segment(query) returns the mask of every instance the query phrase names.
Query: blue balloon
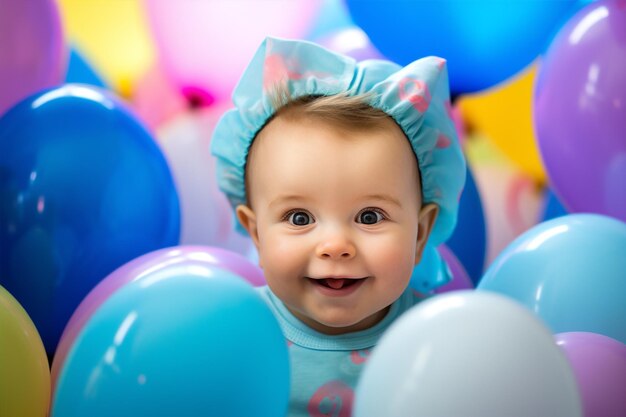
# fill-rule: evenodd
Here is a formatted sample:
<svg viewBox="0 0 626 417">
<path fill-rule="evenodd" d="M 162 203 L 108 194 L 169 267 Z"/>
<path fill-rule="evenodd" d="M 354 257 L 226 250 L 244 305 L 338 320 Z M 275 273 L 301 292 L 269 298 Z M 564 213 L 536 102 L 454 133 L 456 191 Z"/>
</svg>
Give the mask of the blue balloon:
<svg viewBox="0 0 626 417">
<path fill-rule="evenodd" d="M 322 0 L 321 7 L 317 14 L 318 16 L 313 23 L 312 27 L 309 32 L 305 37 L 306 39 L 317 40 L 317 39 L 353 25 L 353 23 L 343 0 Z"/>
<path fill-rule="evenodd" d="M 7 288 L 23 306 L 37 327 L 49 355 L 53 354 L 65 324 L 84 296 L 102 279 L 119 266 L 145 253 L 178 243 L 180 224 L 179 204 L 172 177 L 163 155 L 150 135 L 118 99 L 94 87 L 70 84 L 36 94 L 19 103 L 0 118 L 0 266 L 0 284 Z"/>
<path fill-rule="evenodd" d="M 286 341 L 270 309 L 252 287 L 240 278 L 220 269 L 189 267 L 181 264 L 159 267 L 121 288 L 102 304 L 85 325 L 68 356 L 60 375 L 52 407 L 52 417 L 199 416 L 240 416 L 273 417 L 286 415 L 289 396 L 289 362 Z"/>
<path fill-rule="evenodd" d="M 478 286 L 478 290 L 487 290 L 503 294 L 517 300 L 540 317 L 555 333 L 572 332 L 590 332 L 606 335 L 626 344 L 626 273 L 626 223 L 607 216 L 591 214 L 571 214 L 539 224 L 518 237 L 500 254 L 489 268 Z"/>
<path fill-rule="evenodd" d="M 457 225 L 455 230 L 451 237 L 446 242 L 446 246 L 453 252 L 464 267 L 475 286 L 480 279 L 484 271 L 484 267 L 486 252 L 486 226 L 481 198 L 471 171 L 468 166 L 465 187 L 459 203 L 459 211 Z"/>
<path fill-rule="evenodd" d="M 534 0 L 501 1 L 485 0 L 466 1 L 460 0 L 441 0 L 419 1 L 396 0 L 380 1 L 346 0 L 352 19 L 366 32 L 377 49 L 388 58 L 403 65 L 425 56 L 434 55 L 447 59 L 452 93 L 456 94 L 474 92 L 488 88 L 514 75 L 532 62 L 547 46 L 551 37 L 572 13 L 577 6 L 577 0 L 538 1 Z"/>
<path fill-rule="evenodd" d="M 79 52 L 74 48 L 70 48 L 70 56 L 68 68 L 65 81 L 68 83 L 79 83 L 93 85 L 99 87 L 106 87 L 102 79 L 92 67 L 87 62 Z"/>
<path fill-rule="evenodd" d="M 551 189 L 547 188 L 544 193 L 544 203 L 541 217 L 542 221 L 550 220 L 568 214 L 567 210 L 555 194 Z"/>
</svg>

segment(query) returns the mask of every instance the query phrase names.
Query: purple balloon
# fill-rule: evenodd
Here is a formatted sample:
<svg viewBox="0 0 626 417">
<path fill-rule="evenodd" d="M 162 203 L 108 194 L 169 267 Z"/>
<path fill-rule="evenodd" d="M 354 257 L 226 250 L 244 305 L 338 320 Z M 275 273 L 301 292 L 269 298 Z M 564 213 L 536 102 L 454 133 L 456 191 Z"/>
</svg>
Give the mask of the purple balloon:
<svg viewBox="0 0 626 417">
<path fill-rule="evenodd" d="M 198 247 L 190 246 L 183 249 L 195 255 L 192 256 L 186 255 L 191 259 L 204 261 L 217 267 L 226 269 L 242 277 L 254 286 L 262 286 L 266 285 L 265 278 L 261 269 L 247 258 L 240 254 L 229 250 L 217 247 Z"/>
<path fill-rule="evenodd" d="M 552 42 L 540 67 L 534 100 L 534 119 L 539 148 L 553 189 L 570 212 L 590 212 L 608 215 L 626 221 L 626 107 L 626 0 L 610 0 L 590 3 L 567 22 Z"/>
<path fill-rule="evenodd" d="M 50 0 L 35 0 L 21 1 L 3 1 L 0 6 L 0 115 L 9 108 L 25 97 L 42 89 L 54 86 L 63 80 L 67 63 L 67 56 L 64 46 L 59 13 L 56 1 Z"/>
<path fill-rule="evenodd" d="M 139 257 L 125 264 L 111 273 L 96 286 L 83 300 L 74 312 L 67 324 L 61 337 L 55 353 L 51 370 L 53 391 L 63 364 L 72 345 L 85 324 L 102 303 L 119 289 L 128 283 L 140 279 L 148 274 L 153 277 L 156 270 L 160 270 L 165 273 L 172 272 L 172 268 L 181 268 L 179 272 L 184 273 L 185 268 L 200 268 L 206 270 L 210 275 L 210 269 L 215 267 L 225 269 L 238 275 L 255 286 L 266 285 L 262 270 L 240 254 L 216 247 L 200 246 L 177 246 L 154 251 Z"/>
<path fill-rule="evenodd" d="M 584 332 L 568 332 L 555 335 L 557 344 L 562 348 L 570 363 L 578 384 L 583 406 L 585 417 L 626 416 L 626 345 L 610 337 L 594 333 Z"/>
<path fill-rule="evenodd" d="M 452 275 L 452 280 L 447 284 L 437 288 L 434 290 L 435 294 L 439 294 L 459 290 L 474 289 L 473 283 L 465 269 L 453 252 L 445 245 L 439 245 L 437 248 L 441 256 L 448 266 Z"/>
</svg>

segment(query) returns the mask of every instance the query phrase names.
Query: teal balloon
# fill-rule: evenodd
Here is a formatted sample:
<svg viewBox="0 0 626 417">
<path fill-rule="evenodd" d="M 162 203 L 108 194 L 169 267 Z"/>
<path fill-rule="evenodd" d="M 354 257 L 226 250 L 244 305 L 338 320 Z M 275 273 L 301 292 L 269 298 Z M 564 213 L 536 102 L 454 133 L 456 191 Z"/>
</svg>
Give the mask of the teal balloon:
<svg viewBox="0 0 626 417">
<path fill-rule="evenodd" d="M 607 216 L 592 214 L 571 214 L 538 224 L 514 240 L 495 260 L 479 283 L 478 290 L 492 291 L 511 297 L 524 305 L 542 319 L 554 333 L 575 332 L 590 332 L 604 335 L 626 343 L 626 326 L 623 321 L 626 315 L 626 223 Z"/>
<path fill-rule="evenodd" d="M 218 268 L 213 269 L 163 265 L 144 272 L 140 278 L 123 286 L 97 309 L 78 336 L 62 368 L 52 405 L 52 417 L 124 417 L 148 416 L 152 417 L 239 416 L 274 417 L 286 415 L 289 395 L 289 371 L 287 345 L 277 322 L 268 307 L 252 287 L 241 278 Z"/>
</svg>

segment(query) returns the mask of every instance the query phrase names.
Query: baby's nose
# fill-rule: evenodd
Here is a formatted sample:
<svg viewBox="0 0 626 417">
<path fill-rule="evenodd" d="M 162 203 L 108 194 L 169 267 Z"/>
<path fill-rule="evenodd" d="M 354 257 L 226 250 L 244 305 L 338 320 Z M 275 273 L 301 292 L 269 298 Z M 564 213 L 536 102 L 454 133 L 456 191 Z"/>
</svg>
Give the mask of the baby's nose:
<svg viewBox="0 0 626 417">
<path fill-rule="evenodd" d="M 316 255 L 321 258 L 326 259 L 350 259 L 354 257 L 356 253 L 356 248 L 352 241 L 343 233 L 332 233 L 324 237 L 316 247 Z"/>
</svg>

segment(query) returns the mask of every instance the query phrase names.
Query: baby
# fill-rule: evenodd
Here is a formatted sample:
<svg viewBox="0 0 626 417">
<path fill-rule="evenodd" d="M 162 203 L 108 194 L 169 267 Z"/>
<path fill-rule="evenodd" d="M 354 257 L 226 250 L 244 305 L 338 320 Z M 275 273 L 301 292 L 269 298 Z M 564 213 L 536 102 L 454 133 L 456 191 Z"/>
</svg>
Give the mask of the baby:
<svg viewBox="0 0 626 417">
<path fill-rule="evenodd" d="M 436 57 L 423 58 L 403 68 L 390 62 L 378 60 L 358 62 L 307 42 L 269 38 L 264 41 L 232 94 L 236 109 L 227 112 L 216 127 L 212 141 L 212 153 L 217 157 L 218 181 L 236 211 L 237 219 L 255 243 L 268 285 L 259 290 L 274 313 L 288 341 L 292 373 L 289 416 L 350 416 L 355 385 L 368 355 L 384 331 L 399 316 L 422 299 L 414 289 L 430 291 L 436 284 L 427 280 L 409 285 L 413 269 L 425 250 L 432 250 L 449 236 L 455 225 L 459 198 L 465 178 L 465 164 L 449 113 L 449 95 L 445 61 Z"/>
</svg>

